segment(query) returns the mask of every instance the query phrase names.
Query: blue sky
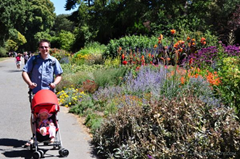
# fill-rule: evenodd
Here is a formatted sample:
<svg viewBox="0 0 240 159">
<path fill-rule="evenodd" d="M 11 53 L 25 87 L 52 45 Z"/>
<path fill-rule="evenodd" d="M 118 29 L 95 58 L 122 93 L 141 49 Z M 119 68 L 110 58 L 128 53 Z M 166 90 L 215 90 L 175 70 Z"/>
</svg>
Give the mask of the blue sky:
<svg viewBox="0 0 240 159">
<path fill-rule="evenodd" d="M 65 8 L 64 7 L 66 3 L 66 0 L 51 0 L 49 1 L 53 2 L 55 8 L 55 12 L 57 15 L 62 14 L 70 14 L 78 8 L 75 8 L 75 10 L 65 11 Z"/>
</svg>

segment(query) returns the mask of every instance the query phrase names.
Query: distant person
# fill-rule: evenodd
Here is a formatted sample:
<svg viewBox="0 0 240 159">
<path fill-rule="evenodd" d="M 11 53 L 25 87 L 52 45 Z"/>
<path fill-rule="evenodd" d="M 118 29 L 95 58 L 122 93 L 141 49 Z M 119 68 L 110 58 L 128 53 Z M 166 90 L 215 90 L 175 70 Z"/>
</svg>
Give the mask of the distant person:
<svg viewBox="0 0 240 159">
<path fill-rule="evenodd" d="M 24 60 L 24 64 L 26 64 L 29 58 L 29 56 L 27 52 L 24 52 L 23 56 Z"/>
<path fill-rule="evenodd" d="M 16 65 L 18 69 L 20 69 L 21 61 L 21 54 L 19 52 L 16 57 Z"/>
<path fill-rule="evenodd" d="M 14 51 L 13 54 L 14 57 L 17 57 L 17 52 Z"/>
</svg>

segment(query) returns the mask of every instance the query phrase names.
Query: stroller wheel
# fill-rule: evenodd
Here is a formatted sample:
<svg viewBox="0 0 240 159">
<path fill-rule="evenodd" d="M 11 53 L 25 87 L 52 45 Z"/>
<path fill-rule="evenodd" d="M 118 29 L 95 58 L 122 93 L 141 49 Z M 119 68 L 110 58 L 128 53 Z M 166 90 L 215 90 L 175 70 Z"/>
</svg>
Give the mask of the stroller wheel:
<svg viewBox="0 0 240 159">
<path fill-rule="evenodd" d="M 33 158 L 36 159 L 42 158 L 41 157 L 41 153 L 39 151 L 35 151 L 33 154 Z"/>
<path fill-rule="evenodd" d="M 59 150 L 59 154 L 61 157 L 65 157 L 69 155 L 69 151 L 66 149 L 62 148 Z"/>
<path fill-rule="evenodd" d="M 44 151 L 43 150 L 39 150 L 39 152 L 41 156 L 42 159 L 44 156 Z"/>
</svg>

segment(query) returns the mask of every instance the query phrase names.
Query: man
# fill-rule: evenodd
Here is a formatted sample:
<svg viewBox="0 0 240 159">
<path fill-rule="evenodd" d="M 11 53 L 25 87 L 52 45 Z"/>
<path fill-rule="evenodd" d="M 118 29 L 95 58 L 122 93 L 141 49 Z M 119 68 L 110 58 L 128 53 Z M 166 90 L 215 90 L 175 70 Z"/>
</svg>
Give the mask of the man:
<svg viewBox="0 0 240 159">
<path fill-rule="evenodd" d="M 30 103 L 32 98 L 31 94 L 35 94 L 40 90 L 44 89 L 48 89 L 54 91 L 54 90 L 56 86 L 61 80 L 62 79 L 61 75 L 63 71 L 58 60 L 50 55 L 49 53 L 50 49 L 50 43 L 48 40 L 44 39 L 39 42 L 38 48 L 40 52 L 39 54 L 31 57 L 23 68 L 22 76 L 24 80 L 28 85 L 30 90 L 29 92 L 30 98 Z M 31 140 L 27 142 L 24 146 L 25 147 L 30 146 L 33 142 L 32 138 Z M 31 128 L 32 126 L 32 117 L 31 119 Z M 33 129 L 32 127 L 32 131 L 33 133 Z"/>
<path fill-rule="evenodd" d="M 29 59 L 23 69 L 22 76 L 24 80 L 28 85 L 33 94 L 37 93 L 39 90 L 44 89 L 49 89 L 53 91 L 58 83 L 62 80 L 61 73 L 62 75 L 63 71 L 58 60 L 50 55 L 49 53 L 50 49 L 50 43 L 49 41 L 44 39 L 39 42 L 39 51 L 40 51 L 39 55 L 33 56 Z M 55 74 L 55 79 L 54 77 Z"/>
</svg>

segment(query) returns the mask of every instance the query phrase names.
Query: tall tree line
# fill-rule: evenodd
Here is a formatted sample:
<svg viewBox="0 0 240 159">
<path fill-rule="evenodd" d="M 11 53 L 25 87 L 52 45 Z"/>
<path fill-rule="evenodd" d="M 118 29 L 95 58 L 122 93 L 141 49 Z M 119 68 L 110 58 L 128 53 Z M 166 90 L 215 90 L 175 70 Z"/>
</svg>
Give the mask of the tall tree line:
<svg viewBox="0 0 240 159">
<path fill-rule="evenodd" d="M 65 10 L 69 10 L 78 7 L 78 10 L 69 15 L 62 15 L 56 16 L 54 12 L 55 8 L 50 0 L 20 0 L 16 2 L 15 0 L 1 0 L 0 7 L 0 53 L 2 48 L 6 47 L 10 39 L 15 42 L 21 47 L 17 49 L 33 51 L 36 49 L 36 42 L 41 38 L 47 38 L 51 40 L 54 47 L 65 49 L 69 51 L 77 51 L 87 43 L 93 41 L 97 41 L 106 45 L 110 39 L 119 38 L 126 35 L 140 34 L 145 35 L 156 35 L 163 34 L 167 36 L 169 32 L 169 29 L 173 28 L 177 30 L 205 32 L 207 30 L 213 34 L 219 36 L 220 40 L 227 41 L 228 33 L 234 33 L 236 38 L 236 42 L 240 42 L 239 36 L 240 18 L 240 0 L 147 0 L 66 0 Z M 26 42 L 23 41 L 25 37 Z"/>
</svg>

